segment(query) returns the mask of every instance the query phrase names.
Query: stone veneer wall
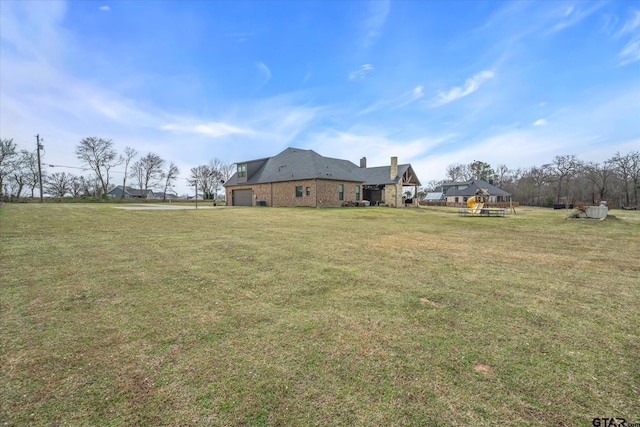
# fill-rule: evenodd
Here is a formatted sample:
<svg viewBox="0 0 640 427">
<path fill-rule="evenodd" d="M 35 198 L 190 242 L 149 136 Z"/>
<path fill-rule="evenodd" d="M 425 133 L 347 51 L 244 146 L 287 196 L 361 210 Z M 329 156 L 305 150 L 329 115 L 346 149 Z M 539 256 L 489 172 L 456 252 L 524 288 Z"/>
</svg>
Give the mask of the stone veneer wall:
<svg viewBox="0 0 640 427">
<path fill-rule="evenodd" d="M 396 208 L 397 207 L 403 207 L 402 192 L 402 186 L 401 182 L 395 185 L 391 184 L 386 184 L 384 191 L 384 202 L 387 206 Z"/>
</svg>

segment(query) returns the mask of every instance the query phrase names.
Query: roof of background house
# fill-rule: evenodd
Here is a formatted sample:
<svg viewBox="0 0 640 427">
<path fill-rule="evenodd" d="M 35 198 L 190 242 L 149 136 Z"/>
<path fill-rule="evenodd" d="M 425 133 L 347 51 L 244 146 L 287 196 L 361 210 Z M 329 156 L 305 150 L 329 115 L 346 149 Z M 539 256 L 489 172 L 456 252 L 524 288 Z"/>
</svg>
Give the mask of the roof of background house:
<svg viewBox="0 0 640 427">
<path fill-rule="evenodd" d="M 397 182 L 410 165 L 398 165 L 398 176 L 395 180 L 390 178 L 390 166 L 367 168 L 362 168 L 347 160 L 325 157 L 320 155 L 312 150 L 307 150 L 289 147 L 275 156 L 264 159 L 259 159 L 240 163 L 249 163 L 257 161 L 264 161 L 264 163 L 252 176 L 247 179 L 246 184 L 277 182 L 308 179 L 322 179 L 346 181 L 362 182 L 366 185 L 372 185 L 389 184 Z M 223 185 L 226 186 L 239 184 L 236 173 Z"/>
<path fill-rule="evenodd" d="M 129 195 L 132 196 L 145 196 L 149 193 L 153 193 L 153 191 L 149 189 L 147 190 L 134 189 L 134 188 L 127 186 L 124 187 L 124 192 Z M 123 187 L 119 185 L 114 188 L 107 193 L 111 193 L 116 190 L 121 190 L 122 188 Z"/>
<path fill-rule="evenodd" d="M 461 185 L 467 185 L 465 189 L 451 188 L 447 189 L 446 193 L 445 193 L 447 197 L 452 196 L 471 196 L 475 195 L 478 190 L 487 190 L 490 195 L 497 196 L 511 196 L 511 194 L 482 180 L 470 180 L 472 181 L 456 183 L 454 184 Z M 448 186 L 448 184 L 443 184 L 444 188 Z"/>
<path fill-rule="evenodd" d="M 153 196 L 161 198 L 166 196 L 166 198 L 176 198 L 178 197 L 177 194 L 167 192 L 166 194 L 161 191 L 156 191 L 152 193 L 155 195 Z"/>
</svg>

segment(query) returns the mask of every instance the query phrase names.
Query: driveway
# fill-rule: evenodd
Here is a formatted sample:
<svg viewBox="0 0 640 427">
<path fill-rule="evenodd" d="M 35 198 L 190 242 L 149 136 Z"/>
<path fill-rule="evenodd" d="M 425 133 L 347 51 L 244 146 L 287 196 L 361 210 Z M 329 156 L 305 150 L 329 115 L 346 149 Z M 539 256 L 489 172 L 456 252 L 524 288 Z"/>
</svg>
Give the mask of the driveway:
<svg viewBox="0 0 640 427">
<path fill-rule="evenodd" d="M 121 206 L 114 206 L 114 208 L 122 209 L 127 210 L 192 210 L 196 209 L 195 205 L 163 204 L 128 204 Z M 213 206 L 207 202 L 207 204 L 199 203 L 197 209 L 216 209 L 227 208 L 227 206 Z"/>
</svg>

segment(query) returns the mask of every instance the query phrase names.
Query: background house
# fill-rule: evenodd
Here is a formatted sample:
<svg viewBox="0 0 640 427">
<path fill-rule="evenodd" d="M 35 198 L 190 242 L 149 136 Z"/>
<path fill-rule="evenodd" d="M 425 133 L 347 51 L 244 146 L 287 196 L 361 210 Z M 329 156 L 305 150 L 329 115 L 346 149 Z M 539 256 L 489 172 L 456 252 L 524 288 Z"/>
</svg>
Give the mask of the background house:
<svg viewBox="0 0 640 427">
<path fill-rule="evenodd" d="M 492 204 L 509 203 L 511 198 L 511 194 L 483 180 L 471 180 L 464 182 L 452 182 L 442 184 L 442 188 L 447 205 L 460 205 L 465 204 L 469 198 L 475 196 L 479 190 L 488 193 L 488 202 Z"/>
<path fill-rule="evenodd" d="M 113 189 L 106 194 L 110 197 L 121 198 L 124 191 L 124 198 L 139 198 L 150 199 L 157 198 L 152 190 L 145 190 L 135 189 L 131 187 L 127 186 L 123 187 L 122 186 L 118 186 Z"/>
<path fill-rule="evenodd" d="M 237 171 L 224 185 L 228 204 L 234 206 L 305 206 L 322 207 L 341 206 L 346 203 L 359 203 L 366 200 L 373 204 L 383 204 L 394 207 L 404 207 L 403 187 L 408 186 L 414 187 L 414 195 L 420 183 L 410 164 L 398 165 L 397 157 L 392 157 L 389 166 L 367 168 L 366 158 L 362 158 L 359 166 L 347 160 L 324 157 L 313 151 L 294 148 L 287 148 L 276 156 L 237 163 Z"/>
</svg>

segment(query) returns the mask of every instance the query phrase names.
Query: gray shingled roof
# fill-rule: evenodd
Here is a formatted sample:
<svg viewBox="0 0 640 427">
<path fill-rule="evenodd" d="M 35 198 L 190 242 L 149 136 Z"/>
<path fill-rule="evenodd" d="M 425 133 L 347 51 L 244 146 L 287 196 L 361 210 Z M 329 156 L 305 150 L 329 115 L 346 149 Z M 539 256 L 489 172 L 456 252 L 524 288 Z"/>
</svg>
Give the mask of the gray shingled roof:
<svg viewBox="0 0 640 427">
<path fill-rule="evenodd" d="M 458 185 L 467 185 L 465 189 L 449 188 L 446 192 L 446 196 L 471 196 L 475 195 L 478 190 L 482 189 L 488 191 L 490 195 L 495 196 L 511 196 L 511 194 L 482 180 L 473 180 L 468 182 L 460 183 L 455 183 Z"/>
<path fill-rule="evenodd" d="M 147 190 L 142 190 L 130 187 L 131 186 L 125 186 L 124 189 L 125 194 L 127 194 L 131 196 L 139 196 L 141 197 L 146 196 L 149 192 L 153 193 L 153 191 L 149 189 Z M 118 189 L 122 189 L 122 185 L 118 185 L 113 189 L 108 193 L 110 193 Z"/>
<path fill-rule="evenodd" d="M 408 164 L 401 165 L 398 165 L 398 176 L 395 180 L 390 178 L 390 166 L 375 167 L 369 168 L 360 168 L 356 166 L 358 170 L 356 173 L 360 176 L 365 186 L 366 185 L 383 185 L 396 183 L 407 170 L 411 166 Z"/>
<path fill-rule="evenodd" d="M 345 181 L 362 182 L 366 185 L 390 184 L 398 181 L 390 179 L 390 166 L 367 168 L 362 168 L 347 160 L 331 158 L 322 156 L 312 150 L 306 150 L 295 148 L 287 148 L 276 156 L 265 159 L 257 159 L 265 162 L 260 169 L 253 174 L 245 184 L 276 182 L 307 179 L 325 179 Z M 236 172 L 223 186 L 238 185 Z M 400 176 L 411 166 L 407 164 L 398 166 L 398 175 Z M 248 161 L 243 163 L 252 163 Z"/>
</svg>

